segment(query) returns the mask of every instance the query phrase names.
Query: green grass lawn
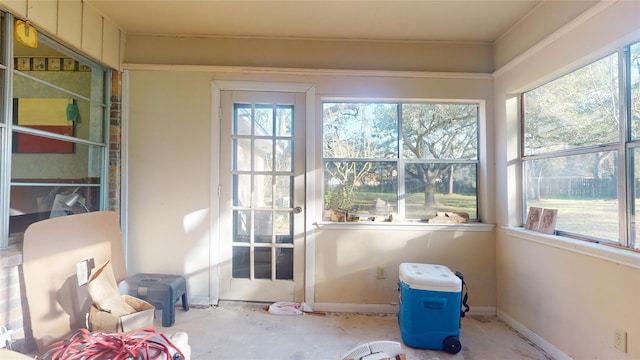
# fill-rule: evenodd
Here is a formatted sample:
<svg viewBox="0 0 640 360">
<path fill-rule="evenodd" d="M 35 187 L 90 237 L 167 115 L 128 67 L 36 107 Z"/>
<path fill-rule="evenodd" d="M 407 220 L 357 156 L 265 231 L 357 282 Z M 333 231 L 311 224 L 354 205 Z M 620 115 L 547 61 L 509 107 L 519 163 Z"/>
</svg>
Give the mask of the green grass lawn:
<svg viewBox="0 0 640 360">
<path fill-rule="evenodd" d="M 576 233 L 583 234 L 603 239 L 615 241 L 619 241 L 619 231 L 618 200 L 591 200 L 569 199 L 544 199 L 539 201 L 529 201 L 527 205 L 537 207 L 554 209 L 558 209 L 558 215 L 556 229 Z"/>
<path fill-rule="evenodd" d="M 435 194 L 437 206 L 430 209 L 424 206 L 424 193 L 412 193 L 407 195 L 405 202 L 405 211 L 407 219 L 429 219 L 434 217 L 436 212 L 467 212 L 472 220 L 477 217 L 476 210 L 476 196 L 453 194 Z M 356 203 L 357 212 L 362 214 L 372 212 L 374 201 L 379 198 L 392 204 L 391 211 L 397 212 L 395 201 L 395 194 L 385 194 L 369 192 L 358 192 L 356 196 L 358 200 Z"/>
</svg>

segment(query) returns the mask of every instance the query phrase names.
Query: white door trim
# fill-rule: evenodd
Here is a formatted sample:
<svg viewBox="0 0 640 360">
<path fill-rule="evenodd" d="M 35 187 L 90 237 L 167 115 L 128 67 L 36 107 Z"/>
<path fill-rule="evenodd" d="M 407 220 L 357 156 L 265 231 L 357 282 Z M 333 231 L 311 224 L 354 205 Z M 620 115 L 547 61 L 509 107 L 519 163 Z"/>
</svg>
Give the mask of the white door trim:
<svg viewBox="0 0 640 360">
<path fill-rule="evenodd" d="M 315 167 L 315 94 L 315 85 L 306 83 L 255 82 L 243 81 L 213 80 L 212 85 L 212 99 L 211 154 L 220 154 L 221 91 L 268 91 L 304 93 L 306 102 L 306 134 L 305 138 L 307 146 L 305 151 L 306 193 L 306 201 L 313 206 L 305 206 L 306 215 L 305 222 L 305 268 L 304 301 L 313 307 L 315 295 L 315 240 L 313 232 L 313 223 L 312 219 L 316 219 L 314 202 L 309 200 L 314 199 L 316 182 L 313 170 Z M 220 258 L 219 249 L 220 229 L 219 196 L 218 191 L 212 191 L 210 202 L 211 206 L 210 237 L 210 298 L 212 304 L 217 304 L 219 300 L 219 264 Z M 219 189 L 220 183 L 220 165 L 219 156 L 211 156 L 211 189 Z"/>
</svg>

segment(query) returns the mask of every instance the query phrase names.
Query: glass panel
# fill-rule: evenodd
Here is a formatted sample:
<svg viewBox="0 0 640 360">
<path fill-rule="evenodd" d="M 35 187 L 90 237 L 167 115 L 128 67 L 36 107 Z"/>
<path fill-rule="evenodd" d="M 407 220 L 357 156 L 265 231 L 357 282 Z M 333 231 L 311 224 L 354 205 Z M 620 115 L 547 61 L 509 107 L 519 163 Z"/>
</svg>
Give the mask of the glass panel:
<svg viewBox="0 0 640 360">
<path fill-rule="evenodd" d="M 257 105 L 255 111 L 255 127 L 254 136 L 273 136 L 273 108 L 269 105 Z"/>
<path fill-rule="evenodd" d="M 284 243 L 293 244 L 293 214 L 290 212 L 275 212 L 275 217 L 276 221 L 275 225 L 276 239 L 276 243 Z"/>
<path fill-rule="evenodd" d="M 439 212 L 463 212 L 468 214 L 471 220 L 477 218 L 476 210 L 477 206 L 477 169 L 476 164 L 427 163 L 411 163 L 405 165 L 405 218 L 410 219 L 417 219 L 424 220 L 432 218 Z"/>
<path fill-rule="evenodd" d="M 243 242 L 247 243 L 250 241 L 251 221 L 251 212 L 248 210 L 233 210 L 233 242 Z"/>
<path fill-rule="evenodd" d="M 289 248 L 281 248 L 276 250 L 276 279 L 281 280 L 293 280 L 293 249 Z"/>
<path fill-rule="evenodd" d="M 5 22 L 6 20 L 4 12 L 0 12 L 0 49 L 5 49 L 5 36 L 4 32 L 5 26 Z M 3 66 L 8 66 L 8 62 L 6 60 L 5 55 L 5 51 L 0 51 L 0 64 L 5 65 Z"/>
<path fill-rule="evenodd" d="M 631 104 L 630 104 L 632 124 L 632 133 L 633 139 L 640 139 L 640 43 L 636 43 L 630 46 L 630 70 Z"/>
<path fill-rule="evenodd" d="M 71 148 L 72 152 L 68 153 L 13 153 L 11 165 L 12 182 L 10 198 L 10 207 L 12 215 L 10 219 L 10 232 L 15 233 L 22 232 L 29 224 L 46 218 L 98 210 L 101 208 L 100 198 L 101 160 L 104 149 L 100 147 L 59 141 L 60 146 Z M 19 144 L 28 134 L 14 133 L 14 145 Z M 46 143 L 49 139 L 37 136 L 29 135 L 35 144 Z"/>
<path fill-rule="evenodd" d="M 238 206 L 251 207 L 251 175 L 233 175 L 233 180 L 234 184 L 233 189 L 234 192 L 233 203 L 234 206 Z"/>
<path fill-rule="evenodd" d="M 19 72 L 15 79 L 24 78 L 19 73 L 24 73 L 48 83 L 99 103 L 104 103 L 104 91 L 106 71 L 101 67 L 73 56 L 71 53 L 44 36 L 39 36 L 37 49 L 31 49 L 14 40 L 14 67 Z M 18 89 L 14 85 L 14 90 Z"/>
<path fill-rule="evenodd" d="M 14 99 L 13 104 L 14 124 L 31 128 L 67 135 L 98 142 L 104 142 L 104 109 L 101 103 L 93 104 L 84 99 L 75 97 L 73 95 L 16 74 L 14 78 Z M 58 77 L 65 76 L 69 82 L 84 82 L 87 87 L 91 87 L 91 75 L 84 73 L 76 73 L 80 76 L 84 75 L 84 78 L 77 80 L 71 78 L 75 73 L 68 74 L 61 72 Z"/>
<path fill-rule="evenodd" d="M 250 248 L 246 247 L 233 246 L 232 263 L 232 278 L 249 278 L 250 274 Z"/>
<path fill-rule="evenodd" d="M 292 171 L 293 143 L 293 140 L 277 140 L 276 143 L 276 166 L 275 171 L 280 171 L 287 172 Z"/>
<path fill-rule="evenodd" d="M 254 155 L 255 159 L 255 166 L 254 171 L 272 171 L 273 157 L 272 158 L 273 150 L 273 140 L 267 139 L 254 139 L 255 145 L 255 151 Z"/>
<path fill-rule="evenodd" d="M 476 159 L 478 155 L 477 150 L 477 125 L 478 121 L 476 104 L 402 104 L 402 113 L 403 154 L 406 159 Z"/>
<path fill-rule="evenodd" d="M 251 110 L 251 106 L 244 104 L 234 104 L 234 116 L 233 131 L 233 135 L 251 135 L 251 125 L 252 121 Z"/>
<path fill-rule="evenodd" d="M 632 173 L 633 178 L 630 180 L 633 185 L 632 191 L 633 195 L 632 203 L 633 209 L 631 218 L 632 234 L 631 242 L 628 247 L 640 249 L 640 221 L 639 217 L 640 207 L 640 148 L 635 148 L 630 151 L 631 155 Z"/>
<path fill-rule="evenodd" d="M 251 139 L 233 139 L 233 170 L 240 171 L 247 171 L 251 170 Z"/>
<path fill-rule="evenodd" d="M 272 243 L 272 236 L 273 232 L 272 227 L 272 216 L 273 216 L 271 211 L 254 211 L 255 227 L 255 237 L 254 241 L 257 243 Z"/>
<path fill-rule="evenodd" d="M 276 109 L 276 135 L 282 137 L 288 137 L 292 136 L 293 132 L 293 106 L 285 106 L 279 105 Z"/>
<path fill-rule="evenodd" d="M 560 231 L 564 231 L 582 234 L 590 237 L 619 242 L 619 221 L 621 217 L 618 213 L 617 176 L 616 151 L 608 151 L 579 155 L 529 161 L 525 162 L 525 208 L 534 207 L 557 209 L 558 213 L 556 229 Z"/>
<path fill-rule="evenodd" d="M 272 250 L 269 246 L 268 248 L 254 248 L 254 278 L 259 279 L 271 279 L 272 273 L 272 259 L 271 254 Z"/>
<path fill-rule="evenodd" d="M 271 207 L 273 199 L 273 189 L 272 176 L 268 175 L 254 175 L 255 187 L 254 194 L 255 198 L 255 202 L 254 207 Z"/>
<path fill-rule="evenodd" d="M 341 209 L 348 210 L 350 215 L 357 215 L 363 218 L 374 216 L 384 216 L 397 210 L 397 170 L 395 162 L 325 161 L 324 169 L 325 209 Z"/>
<path fill-rule="evenodd" d="M 275 188 L 276 186 L 275 203 L 275 208 L 291 208 L 292 185 L 292 178 L 288 176 L 276 176 L 276 181 Z"/>
<path fill-rule="evenodd" d="M 9 235 L 22 234 L 30 224 L 42 220 L 60 216 L 83 213 L 100 209 L 100 203 L 99 186 L 95 185 L 60 183 L 62 184 L 53 186 L 48 184 L 37 185 L 37 181 L 31 183 L 16 183 L 10 187 L 10 210 Z"/>
<path fill-rule="evenodd" d="M 398 104 L 337 103 L 323 103 L 323 158 L 358 158 L 363 159 L 386 158 L 396 158 L 398 153 Z"/>
<path fill-rule="evenodd" d="M 30 153 L 13 152 L 12 157 L 11 171 L 12 177 L 12 182 L 65 182 L 85 184 L 95 184 L 100 182 L 102 152 L 104 148 L 96 146 L 59 141 L 65 149 L 70 148 L 72 152 Z M 29 141 L 40 143 L 51 140 L 40 136 L 29 135 Z M 22 138 L 27 136 L 21 133 L 14 132 L 14 144 L 22 142 Z"/>
<path fill-rule="evenodd" d="M 614 54 L 524 94 L 524 154 L 529 155 L 617 142 L 619 134 L 619 116 L 618 99 L 619 95 L 618 74 L 618 54 Z"/>
</svg>

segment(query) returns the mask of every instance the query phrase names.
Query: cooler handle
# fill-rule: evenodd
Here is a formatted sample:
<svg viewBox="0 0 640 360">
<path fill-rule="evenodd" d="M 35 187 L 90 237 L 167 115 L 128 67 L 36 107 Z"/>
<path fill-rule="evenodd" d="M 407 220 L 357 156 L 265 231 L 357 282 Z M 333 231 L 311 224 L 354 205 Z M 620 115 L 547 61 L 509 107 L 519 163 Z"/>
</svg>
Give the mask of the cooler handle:
<svg viewBox="0 0 640 360">
<path fill-rule="evenodd" d="M 461 279 L 462 283 L 463 290 L 462 301 L 462 306 L 464 309 L 461 308 L 460 315 L 461 317 L 465 317 L 465 315 L 470 309 L 469 305 L 467 304 L 468 298 L 468 289 L 464 280 L 464 275 L 460 272 L 455 272 L 455 275 Z"/>
</svg>

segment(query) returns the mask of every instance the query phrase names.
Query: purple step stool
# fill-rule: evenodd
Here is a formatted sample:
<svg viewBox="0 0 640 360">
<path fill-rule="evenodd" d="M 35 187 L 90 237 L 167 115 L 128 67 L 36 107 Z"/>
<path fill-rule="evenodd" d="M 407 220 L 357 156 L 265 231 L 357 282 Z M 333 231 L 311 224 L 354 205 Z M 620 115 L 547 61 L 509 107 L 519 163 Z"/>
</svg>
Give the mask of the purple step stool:
<svg viewBox="0 0 640 360">
<path fill-rule="evenodd" d="M 178 299 L 182 298 L 182 306 L 185 311 L 189 310 L 186 287 L 186 282 L 184 277 L 178 275 L 174 275 L 143 273 L 139 273 L 120 282 L 119 287 L 120 293 L 136 297 L 146 301 L 154 305 L 157 309 L 162 310 L 162 327 L 168 327 L 173 326 L 175 322 L 175 305 Z"/>
</svg>

